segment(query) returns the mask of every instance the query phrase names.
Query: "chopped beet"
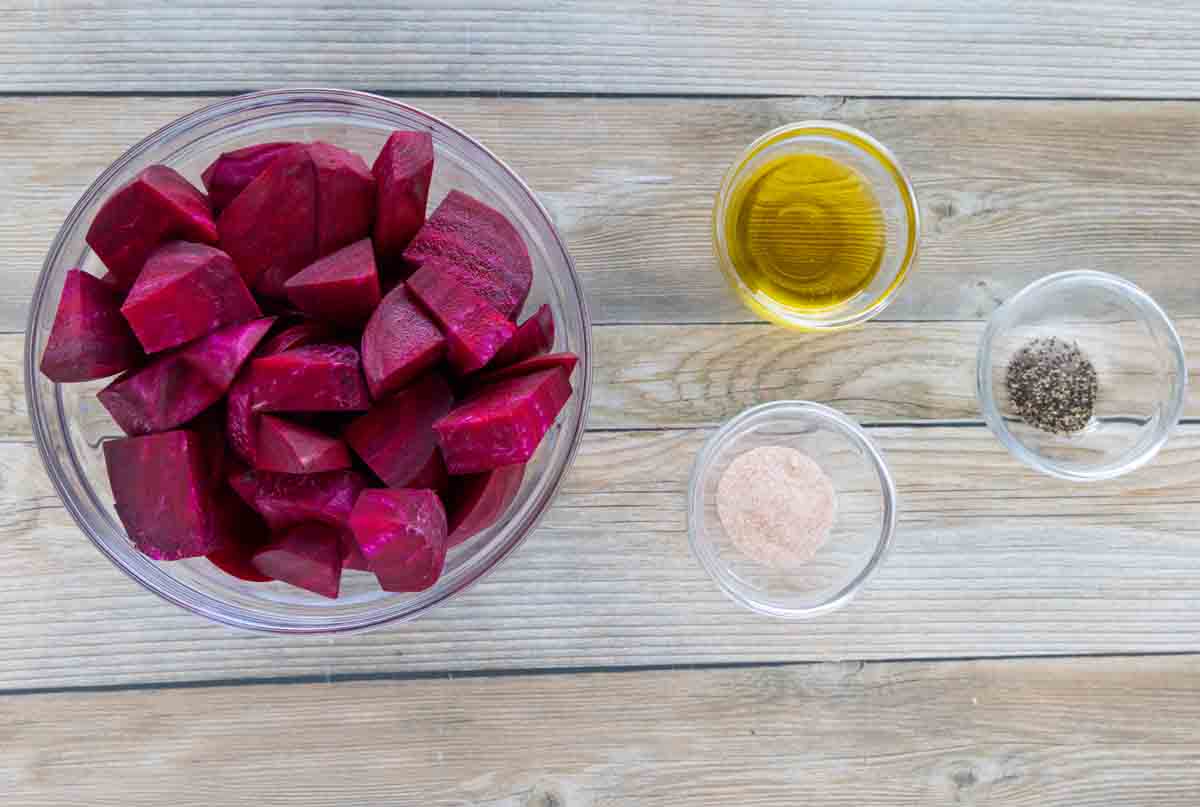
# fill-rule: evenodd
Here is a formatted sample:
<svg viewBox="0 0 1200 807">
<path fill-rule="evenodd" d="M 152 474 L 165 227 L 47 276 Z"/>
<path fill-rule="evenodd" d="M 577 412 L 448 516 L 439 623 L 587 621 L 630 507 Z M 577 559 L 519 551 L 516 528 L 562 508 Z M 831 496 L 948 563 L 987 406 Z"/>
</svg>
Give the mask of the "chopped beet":
<svg viewBox="0 0 1200 807">
<path fill-rule="evenodd" d="M 437 494 L 431 490 L 367 490 L 361 495 L 351 515 L 350 522 L 354 535 L 371 570 L 377 576 L 381 588 L 388 591 L 409 592 L 426 590 L 436 582 L 443 568 L 446 554 L 447 523 L 443 506 Z"/>
<path fill-rule="evenodd" d="M 500 381 L 545 370 L 560 368 L 564 370 L 569 378 L 579 359 L 574 353 L 564 352 L 530 357 L 516 363 L 479 374 L 476 381 L 480 384 L 490 384 Z"/>
<path fill-rule="evenodd" d="M 262 574 L 332 599 L 338 597 L 342 567 L 342 550 L 338 531 L 328 525 L 310 522 L 294 526 L 278 535 L 267 545 L 253 555 L 253 565 Z"/>
<path fill-rule="evenodd" d="M 445 334 L 449 362 L 461 373 L 469 373 L 484 367 L 512 337 L 515 329 L 511 322 L 494 309 L 488 302 L 450 277 L 448 273 L 449 264 L 438 258 L 431 258 L 407 280 L 409 290 L 432 315 Z"/>
<path fill-rule="evenodd" d="M 452 475 L 477 473 L 512 464 L 523 463 L 530 459 L 572 392 L 566 373 L 559 368 L 502 381 L 485 388 L 437 422 L 434 427 L 447 468 Z"/>
<path fill-rule="evenodd" d="M 344 432 L 345 439 L 358 455 L 384 483 L 392 487 L 407 487 L 423 472 L 436 482 L 436 469 L 426 469 L 432 455 L 437 455 L 437 440 L 432 428 L 434 423 L 451 411 L 455 399 L 448 383 L 439 373 L 433 371 L 392 397 L 375 403 L 368 413 L 357 418 Z"/>
<path fill-rule="evenodd" d="M 370 571 L 368 563 L 351 531 L 347 529 L 342 531 L 340 535 L 342 550 L 342 564 L 343 570 L 349 569 L 360 571 Z"/>
<path fill-rule="evenodd" d="M 86 237 L 87 242 L 123 288 L 132 286 L 148 257 L 164 241 L 178 239 L 212 244 L 217 242 L 217 230 L 207 198 L 178 173 L 166 166 L 154 165 L 144 170 L 108 198 L 93 220 Z"/>
<path fill-rule="evenodd" d="M 379 280 L 371 240 L 362 239 L 317 261 L 290 278 L 284 285 L 288 298 L 298 309 L 310 315 L 345 327 L 359 327 L 368 320 L 381 299 Z"/>
<path fill-rule="evenodd" d="M 382 148 L 372 168 L 372 172 L 376 180 L 377 214 L 374 229 L 374 244 L 380 255 L 398 258 L 424 223 L 430 185 L 434 163 L 434 149 L 431 135 L 427 132 L 396 131 L 392 133 Z"/>
<path fill-rule="evenodd" d="M 521 463 L 498 468 L 484 473 L 455 477 L 452 485 L 448 518 L 448 546 L 452 548 L 494 525 L 505 512 L 519 492 L 526 468 Z"/>
<path fill-rule="evenodd" d="M 246 367 L 238 376 L 228 393 L 226 411 L 227 416 L 226 435 L 230 444 L 241 457 L 252 466 L 256 466 L 258 414 L 253 411 L 253 389 L 248 380 L 250 368 Z M 306 320 L 285 328 L 265 338 L 254 352 L 254 356 L 266 356 L 315 343 L 326 342 L 335 335 L 329 325 L 312 320 Z"/>
<path fill-rule="evenodd" d="M 518 326 L 511 340 L 500 349 L 489 365 L 493 367 L 503 367 L 550 350 L 554 344 L 555 330 L 553 314 L 548 304 L 543 304 L 535 313 Z"/>
<path fill-rule="evenodd" d="M 268 318 L 227 326 L 183 347 L 157 357 L 144 367 L 121 375 L 99 393 L 98 398 L 126 434 L 143 434 L 171 429 L 192 419 L 221 398 L 229 388 L 240 367 L 270 327 L 274 320 Z"/>
<path fill-rule="evenodd" d="M 312 412 L 333 411 L 366 411 L 370 403 L 360 366 L 358 351 L 349 345 L 322 344 L 302 347 L 269 356 L 254 359 L 250 365 L 248 381 L 252 389 L 252 405 L 255 411 Z"/>
<path fill-rule="evenodd" d="M 261 317 L 261 312 L 229 256 L 216 248 L 206 245 L 177 241 L 164 244 L 150 256 L 120 309 L 147 353 L 154 353 L 189 342 L 223 326 Z"/>
<path fill-rule="evenodd" d="M 250 470 L 239 470 L 230 475 L 228 481 L 231 488 L 263 517 L 271 530 L 280 530 L 305 521 L 318 521 L 339 528 L 347 528 L 349 515 L 359 495 L 367 486 L 367 480 L 363 475 L 351 470 L 341 470 L 299 475 Z"/>
<path fill-rule="evenodd" d="M 269 531 L 263 519 L 226 485 L 223 478 L 215 490 L 214 501 L 216 525 L 219 536 L 219 548 L 207 554 L 208 559 L 219 568 L 231 575 L 250 582 L 266 582 L 272 579 L 260 573 L 252 564 L 252 556 L 269 541 Z"/>
<path fill-rule="evenodd" d="M 400 285 L 384 297 L 366 325 L 361 341 L 363 367 L 371 397 L 377 400 L 397 390 L 441 360 L 445 354 L 445 338 L 440 330 L 410 295 L 406 286 Z"/>
<path fill-rule="evenodd" d="M 174 560 L 205 555 L 220 547 L 220 536 L 215 524 L 211 484 L 200 437 L 187 429 L 158 434 L 109 440 L 103 444 L 107 471 L 117 511 L 131 541 L 144 554 L 157 560 Z"/>
<path fill-rule="evenodd" d="M 306 319 L 300 322 L 290 325 L 267 337 L 259 346 L 255 352 L 255 356 L 266 356 L 309 345 L 334 341 L 335 332 L 330 325 L 314 320 Z"/>
<path fill-rule="evenodd" d="M 72 269 L 67 274 L 53 325 L 40 364 L 41 372 L 53 381 L 62 383 L 92 380 L 122 372 L 141 362 L 145 358 L 133 333 L 120 313 L 120 296 L 101 280 L 78 269 Z"/>
<path fill-rule="evenodd" d="M 261 415 L 257 428 L 256 469 L 295 474 L 302 474 L 350 468 L 351 458 L 344 442 L 314 429 L 270 415 Z"/>
<path fill-rule="evenodd" d="M 316 215 L 317 203 L 316 170 L 306 146 L 297 146 L 281 152 L 221 213 L 218 222 L 221 248 L 232 257 L 248 286 L 268 295 L 282 297 L 284 281 L 317 258 Z"/>
<path fill-rule="evenodd" d="M 532 285 L 532 266 L 526 245 L 517 230 L 501 213 L 460 191 L 452 190 L 427 221 L 404 252 L 404 260 L 419 267 L 430 258 L 439 257 L 450 261 L 452 277 L 482 297 L 504 316 L 510 318 L 520 311 Z"/>
<path fill-rule="evenodd" d="M 439 451 L 435 449 L 430 454 L 429 459 L 417 472 L 404 487 L 422 489 L 431 489 L 441 495 L 448 491 L 450 479 L 444 462 Z"/>
<path fill-rule="evenodd" d="M 248 146 L 231 152 L 222 153 L 202 174 L 202 180 L 208 193 L 213 212 L 218 214 L 234 200 L 244 188 L 260 175 L 279 154 L 298 144 L 290 142 L 274 142 Z"/>
<path fill-rule="evenodd" d="M 307 147 L 316 171 L 317 204 L 316 209 L 316 257 L 324 256 L 355 242 L 370 236 L 374 219 L 376 196 L 375 180 L 369 168 L 360 156 L 343 148 L 320 142 L 314 142 Z"/>
</svg>

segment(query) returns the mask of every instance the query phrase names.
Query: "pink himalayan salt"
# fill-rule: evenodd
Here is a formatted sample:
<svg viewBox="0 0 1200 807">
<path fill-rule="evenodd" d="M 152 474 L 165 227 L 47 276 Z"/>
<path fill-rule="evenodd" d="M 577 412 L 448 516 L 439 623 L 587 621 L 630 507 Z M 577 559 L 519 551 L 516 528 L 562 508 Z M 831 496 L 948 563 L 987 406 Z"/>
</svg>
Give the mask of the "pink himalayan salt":
<svg viewBox="0 0 1200 807">
<path fill-rule="evenodd" d="M 836 510 L 835 492 L 831 480 L 814 460 L 798 450 L 783 446 L 768 446 L 753 449 L 735 458 L 724 472 L 718 484 L 716 502 L 721 524 L 737 548 L 752 560 L 773 568 L 793 568 L 811 560 L 825 541 L 832 526 Z"/>
</svg>

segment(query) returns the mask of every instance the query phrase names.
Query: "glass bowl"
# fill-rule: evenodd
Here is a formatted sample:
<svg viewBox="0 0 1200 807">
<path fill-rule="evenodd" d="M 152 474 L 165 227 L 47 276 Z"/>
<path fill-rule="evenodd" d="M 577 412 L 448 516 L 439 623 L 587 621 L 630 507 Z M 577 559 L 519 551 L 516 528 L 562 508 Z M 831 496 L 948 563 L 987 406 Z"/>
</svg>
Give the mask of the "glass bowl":
<svg viewBox="0 0 1200 807">
<path fill-rule="evenodd" d="M 581 440 L 590 390 L 589 319 L 580 282 L 562 238 L 534 194 L 512 170 L 475 140 L 439 119 L 410 106 L 365 93 L 319 89 L 265 91 L 224 100 L 180 118 L 132 147 L 92 184 L 72 210 L 52 244 L 34 292 L 26 340 L 25 381 L 35 437 L 50 478 L 79 527 L 114 564 L 151 591 L 180 606 L 217 621 L 240 628 L 287 633 L 315 633 L 353 630 L 416 617 L 459 593 L 484 576 L 521 543 L 548 508 Z M 203 558 L 167 563 L 152 561 L 133 548 L 114 512 L 101 446 L 103 440 L 121 433 L 94 396 L 109 380 L 69 385 L 53 384 L 37 371 L 68 269 L 78 266 L 99 275 L 103 266 L 83 241 L 88 225 L 107 196 L 151 163 L 167 164 L 198 185 L 201 171 L 218 153 L 259 142 L 321 139 L 356 151 L 370 163 L 390 132 L 395 129 L 428 130 L 434 140 L 436 163 L 430 197 L 431 210 L 451 188 L 460 189 L 497 208 L 519 229 L 529 249 L 535 275 L 524 314 L 549 303 L 557 324 L 555 350 L 570 350 L 580 357 L 575 393 L 531 462 L 518 496 L 498 524 L 450 552 L 442 578 L 429 590 L 413 594 L 384 593 L 367 572 L 346 572 L 340 599 L 331 600 L 279 583 L 249 584 L 222 573 Z"/>
<path fill-rule="evenodd" d="M 858 325 L 876 316 L 888 306 L 908 276 L 916 260 L 920 231 L 919 207 L 913 186 L 895 156 L 881 143 L 865 133 L 847 125 L 824 121 L 805 121 L 777 128 L 754 141 L 735 161 L 723 179 L 714 205 L 712 222 L 714 246 L 719 266 L 733 291 L 752 312 L 772 322 L 799 330 L 834 330 Z M 884 220 L 884 248 L 879 268 L 869 284 L 846 302 L 817 311 L 791 307 L 748 285 L 734 266 L 726 233 L 726 221 L 735 189 L 764 164 L 789 154 L 815 154 L 830 158 L 855 171 L 875 196 Z"/>
<path fill-rule="evenodd" d="M 999 307 L 991 316 L 979 346 L 977 364 L 977 394 L 987 424 L 1012 455 L 1036 470 L 1067 480 L 1086 481 L 1114 478 L 1148 463 L 1165 443 L 1183 413 L 1188 373 L 1182 344 L 1166 313 L 1143 291 L 1120 277 L 1093 271 L 1071 271 L 1045 277 L 1027 286 Z M 1090 360 L 1097 373 L 1097 396 L 1092 419 L 1083 430 L 1067 435 L 1048 433 L 1023 422 L 1010 401 L 1006 384 L 1007 366 L 1014 353 L 1032 339 L 1054 336 L 1077 345 Z"/>
<path fill-rule="evenodd" d="M 707 442 L 696 457 L 689 488 L 688 523 L 690 545 L 701 564 L 729 598 L 755 611 L 779 618 L 800 619 L 827 613 L 847 603 L 860 589 L 884 556 L 893 536 L 897 515 L 897 493 L 882 453 L 859 425 L 838 411 L 820 404 L 800 401 L 779 401 L 752 407 L 728 421 Z M 716 491 L 722 475 L 735 458 L 756 447 L 783 446 L 797 449 L 814 459 L 831 479 L 836 495 L 836 517 L 831 531 L 813 559 L 802 566 L 784 571 L 764 566 L 745 555 L 726 532 L 716 509 Z"/>
</svg>

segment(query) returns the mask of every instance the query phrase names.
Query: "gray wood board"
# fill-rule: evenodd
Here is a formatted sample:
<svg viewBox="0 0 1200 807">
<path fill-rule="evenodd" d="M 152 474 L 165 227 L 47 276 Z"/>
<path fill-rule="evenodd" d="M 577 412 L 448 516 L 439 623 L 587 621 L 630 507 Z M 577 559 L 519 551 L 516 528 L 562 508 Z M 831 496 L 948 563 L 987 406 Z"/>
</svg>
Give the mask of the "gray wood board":
<svg viewBox="0 0 1200 807">
<path fill-rule="evenodd" d="M 525 177 L 552 211 L 577 261 L 597 323 L 742 322 L 754 319 L 728 292 L 711 256 L 711 204 L 725 167 L 759 134 L 785 122 L 817 117 L 848 121 L 874 134 L 893 148 L 913 176 L 921 201 L 925 233 L 917 270 L 882 318 L 901 321 L 979 320 L 1028 282 L 1057 270 L 1088 268 L 1114 272 L 1142 285 L 1177 317 L 1200 316 L 1200 284 L 1194 282 L 1200 259 L 1200 191 L 1192 180 L 1200 174 L 1200 105 L 1168 102 L 1108 103 L 1097 102 L 785 99 L 752 100 L 419 98 L 415 103 L 476 135 Z M 0 292 L 0 331 L 23 329 L 29 297 L 49 244 L 67 212 L 93 179 L 127 147 L 173 118 L 212 101 L 199 97 L 0 98 L 0 141 L 6 145 L 0 168 L 0 258 L 7 280 Z"/>
</svg>

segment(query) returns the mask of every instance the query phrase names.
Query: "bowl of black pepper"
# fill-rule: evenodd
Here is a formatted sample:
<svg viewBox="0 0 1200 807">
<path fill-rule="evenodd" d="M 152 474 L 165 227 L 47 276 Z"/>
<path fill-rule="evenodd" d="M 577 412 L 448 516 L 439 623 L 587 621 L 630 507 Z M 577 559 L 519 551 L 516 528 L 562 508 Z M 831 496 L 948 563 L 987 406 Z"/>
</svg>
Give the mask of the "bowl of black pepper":
<svg viewBox="0 0 1200 807">
<path fill-rule="evenodd" d="M 1186 400 L 1187 368 L 1181 340 L 1164 310 L 1140 288 L 1114 275 L 1091 271 L 1069 271 L 1042 278 L 1019 292 L 993 312 L 980 343 L 977 366 L 977 393 L 985 420 L 1001 442 L 1018 459 L 1037 470 L 1066 480 L 1084 481 L 1111 479 L 1145 465 L 1159 452 L 1182 416 Z"/>
</svg>

